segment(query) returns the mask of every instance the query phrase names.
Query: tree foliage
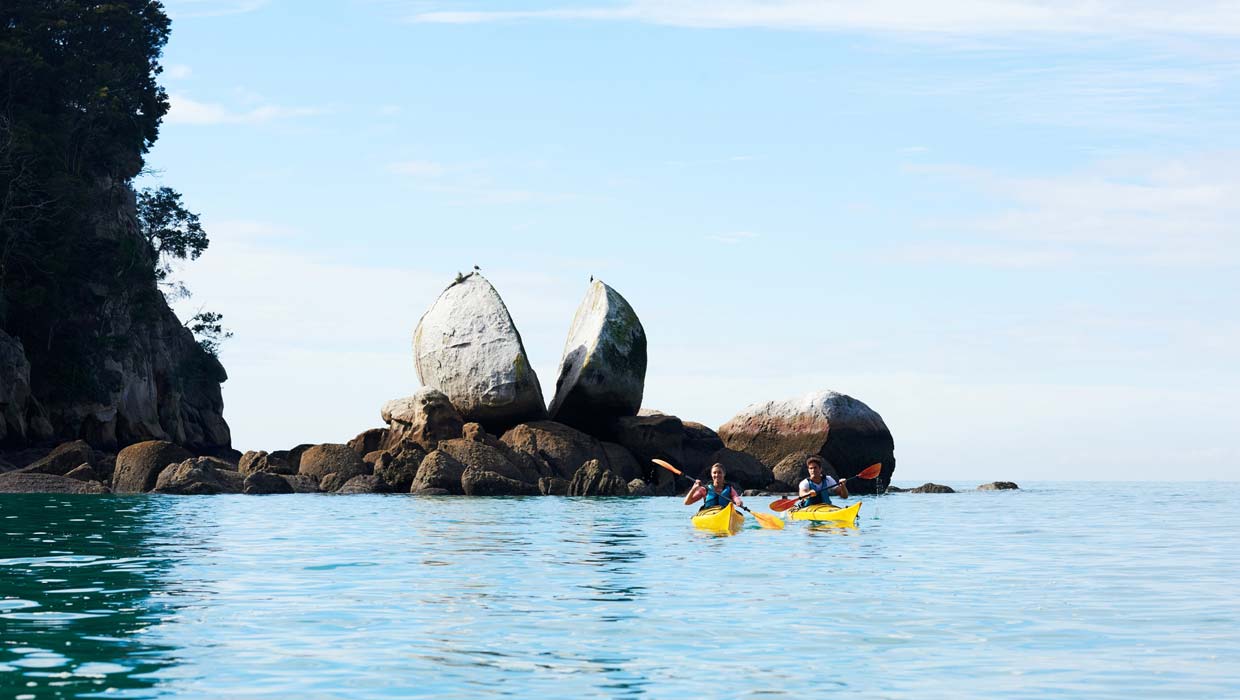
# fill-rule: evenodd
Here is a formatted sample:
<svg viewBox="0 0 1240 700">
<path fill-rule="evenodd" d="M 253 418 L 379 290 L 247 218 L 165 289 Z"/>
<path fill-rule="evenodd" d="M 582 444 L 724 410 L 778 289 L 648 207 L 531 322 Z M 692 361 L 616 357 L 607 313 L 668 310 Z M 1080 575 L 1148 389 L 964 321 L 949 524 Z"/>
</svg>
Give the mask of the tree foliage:
<svg viewBox="0 0 1240 700">
<path fill-rule="evenodd" d="M 170 187 L 160 187 L 155 189 L 145 189 L 137 194 L 137 216 L 142 236 L 152 248 L 156 257 L 155 275 L 159 281 L 166 280 L 171 272 L 172 260 L 197 259 L 210 243 L 200 223 L 198 215 L 186 209 L 182 204 L 181 195 Z"/>
<path fill-rule="evenodd" d="M 162 300 L 154 283 L 167 279 L 169 259 L 197 257 L 208 244 L 205 233 L 174 191 L 162 187 L 137 201 L 142 236 L 124 233 L 116 215 L 135 206 L 132 181 L 144 168 L 144 157 L 158 137 L 160 122 L 169 109 L 167 95 L 158 83 L 160 55 L 169 36 L 170 20 L 157 0 L 115 0 L 109 3 L 80 0 L 0 0 L 0 327 L 22 339 L 31 357 L 32 371 L 54 385 L 53 367 L 83 363 L 81 355 L 101 343 L 99 320 L 104 299 L 126 298 L 130 309 L 152 308 Z"/>
</svg>

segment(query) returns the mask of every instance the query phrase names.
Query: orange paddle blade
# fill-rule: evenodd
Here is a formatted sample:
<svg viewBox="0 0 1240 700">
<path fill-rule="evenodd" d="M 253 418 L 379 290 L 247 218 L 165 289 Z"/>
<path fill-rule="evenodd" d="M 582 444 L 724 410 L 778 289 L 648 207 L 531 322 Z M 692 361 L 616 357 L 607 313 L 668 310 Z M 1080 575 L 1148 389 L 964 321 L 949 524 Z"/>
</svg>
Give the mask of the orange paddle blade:
<svg viewBox="0 0 1240 700">
<path fill-rule="evenodd" d="M 678 475 L 683 475 L 683 472 L 678 469 L 669 463 L 663 460 L 656 458 L 650 460 L 657 465 L 670 471 Z"/>
<path fill-rule="evenodd" d="M 763 513 L 748 511 L 759 523 L 763 528 L 772 529 L 783 529 L 785 525 L 784 521 L 778 517 Z"/>
<path fill-rule="evenodd" d="M 880 475 L 882 464 L 880 463 L 875 463 L 858 473 L 854 478 L 863 479 L 873 479 Z"/>
<path fill-rule="evenodd" d="M 785 499 L 781 499 L 774 501 L 769 505 L 770 509 L 776 512 L 782 512 L 790 509 L 796 505 L 800 498 L 789 498 Z"/>
</svg>

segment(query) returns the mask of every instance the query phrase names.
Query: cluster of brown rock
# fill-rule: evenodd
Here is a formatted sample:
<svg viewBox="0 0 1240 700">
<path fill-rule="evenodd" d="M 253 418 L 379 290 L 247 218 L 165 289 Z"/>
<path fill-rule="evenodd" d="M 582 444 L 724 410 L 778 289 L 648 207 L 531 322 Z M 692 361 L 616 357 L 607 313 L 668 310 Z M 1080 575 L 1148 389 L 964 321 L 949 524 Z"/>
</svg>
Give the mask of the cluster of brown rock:
<svg viewBox="0 0 1240 700">
<path fill-rule="evenodd" d="M 849 485 L 855 494 L 884 490 L 895 468 L 892 436 L 878 414 L 859 401 L 830 391 L 748 407 L 718 430 L 655 411 L 640 411 L 647 361 L 645 332 L 634 310 L 613 288 L 593 280 L 570 326 L 552 402 L 547 406 L 517 329 L 496 290 L 478 273 L 458 276 L 421 318 L 413 337 L 414 364 L 423 389 L 411 396 L 390 401 L 380 411 L 386 427 L 368 430 L 346 444 L 302 445 L 289 450 L 195 457 L 168 442 L 152 441 L 131 445 L 113 457 L 57 448 L 77 456 L 47 457 L 0 477 L 0 491 L 17 488 L 16 481 L 36 474 L 88 483 L 117 492 L 212 493 L 290 493 L 295 492 L 617 496 L 671 494 L 688 486 L 652 464 L 653 457 L 669 461 L 689 475 L 707 477 L 711 464 L 723 463 L 730 481 L 742 489 L 787 492 L 805 476 L 805 457 L 822 455 L 836 478 L 851 477 L 875 461 L 884 464 L 880 478 Z M 84 463 L 91 469 L 69 475 Z"/>
</svg>

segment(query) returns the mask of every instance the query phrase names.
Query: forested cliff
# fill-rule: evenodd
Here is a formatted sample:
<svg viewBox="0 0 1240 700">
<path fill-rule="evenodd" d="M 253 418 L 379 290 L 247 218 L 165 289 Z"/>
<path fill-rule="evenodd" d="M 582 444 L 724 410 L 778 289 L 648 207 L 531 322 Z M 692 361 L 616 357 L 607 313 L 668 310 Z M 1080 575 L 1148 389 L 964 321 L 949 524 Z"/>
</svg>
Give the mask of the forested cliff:
<svg viewBox="0 0 1240 700">
<path fill-rule="evenodd" d="M 209 340 L 202 344 L 171 310 L 165 298 L 169 258 L 195 258 L 207 245 L 196 217 L 179 207 L 179 198 L 166 190 L 140 197 L 133 187 L 170 105 L 158 81 L 160 55 L 171 25 L 160 3 L 142 0 L 107 2 L 7 0 L 0 4 L 0 412 L 0 439 L 7 448 L 81 438 L 100 448 L 114 448 L 147 439 L 167 439 L 204 453 L 230 446 L 230 431 L 223 417 L 220 384 L 227 378 Z"/>
</svg>

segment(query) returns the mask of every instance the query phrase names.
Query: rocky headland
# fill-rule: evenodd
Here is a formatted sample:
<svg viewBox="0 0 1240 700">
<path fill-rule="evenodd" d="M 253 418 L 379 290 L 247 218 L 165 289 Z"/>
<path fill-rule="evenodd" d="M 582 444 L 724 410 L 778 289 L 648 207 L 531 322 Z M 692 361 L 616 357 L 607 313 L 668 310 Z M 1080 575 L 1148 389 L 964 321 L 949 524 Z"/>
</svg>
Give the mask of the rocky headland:
<svg viewBox="0 0 1240 700">
<path fill-rule="evenodd" d="M 676 464 L 688 475 L 705 477 L 712 463 L 724 464 L 730 481 L 751 492 L 788 493 L 803 476 L 806 457 L 819 454 L 835 478 L 852 477 L 871 463 L 883 464 L 879 479 L 850 483 L 853 493 L 886 492 L 896 466 L 893 437 L 879 414 L 857 399 L 832 391 L 817 391 L 795 399 L 770 401 L 745 408 L 718 429 L 641 406 L 647 365 L 647 338 L 637 313 L 615 289 L 593 280 L 571 323 L 552 400 L 548 407 L 518 331 L 498 292 L 479 272 L 459 276 L 430 306 L 413 331 L 412 358 L 422 389 L 410 396 L 391 399 L 377 411 L 384 425 L 364 431 L 346 443 L 308 444 L 269 451 L 238 452 L 229 448 L 227 428 L 219 411 L 187 410 L 184 397 L 160 397 L 159 362 L 128 362 L 119 393 L 90 416 L 56 423 L 32 400 L 19 343 L 0 337 L 2 405 L 10 446 L 0 463 L 0 492 L 219 494 L 331 493 L 348 494 L 647 496 L 676 494 L 687 485 L 651 463 L 656 457 Z M 55 444 L 54 436 L 69 431 L 75 439 Z M 207 397 L 218 408 L 218 383 Z M 1011 488 L 1005 482 L 982 488 Z"/>
</svg>

